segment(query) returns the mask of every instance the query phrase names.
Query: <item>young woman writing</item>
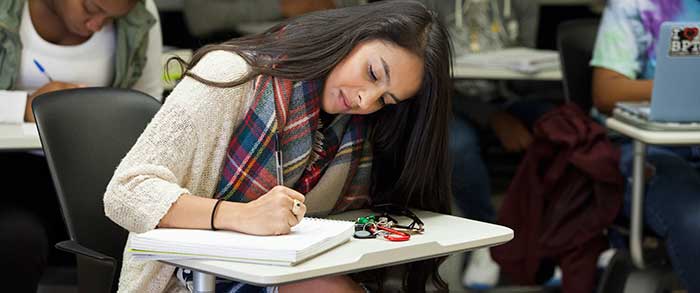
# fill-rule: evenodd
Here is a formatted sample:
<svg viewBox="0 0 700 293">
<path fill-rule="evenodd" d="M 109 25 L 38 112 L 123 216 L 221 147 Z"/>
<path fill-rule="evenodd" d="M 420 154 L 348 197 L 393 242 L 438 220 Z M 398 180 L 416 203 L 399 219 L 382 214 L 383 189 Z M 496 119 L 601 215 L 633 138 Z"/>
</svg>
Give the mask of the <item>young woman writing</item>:
<svg viewBox="0 0 700 293">
<path fill-rule="evenodd" d="M 373 203 L 388 202 L 445 213 L 449 212 L 450 190 L 450 162 L 447 157 L 447 128 L 450 117 L 450 51 L 448 34 L 436 15 L 419 3 L 410 1 L 389 1 L 354 7 L 316 12 L 292 19 L 260 34 L 206 47 L 194 54 L 185 76 L 117 169 L 104 197 L 106 215 L 131 232 L 143 232 L 159 227 L 223 229 L 263 235 L 285 234 L 307 213 L 322 215 L 366 207 Z M 177 268 L 156 262 L 137 262 L 125 257 L 119 291 L 128 292 L 171 292 L 185 289 L 177 277 Z M 322 292 L 358 291 L 362 288 L 347 275 L 310 280 L 274 288 L 282 292 L 318 290 Z M 406 285 L 413 290 L 424 290 L 427 279 L 431 276 L 439 288 L 446 286 L 436 273 L 439 259 L 410 264 Z M 276 186 L 274 151 L 282 149 L 285 186 Z M 294 199 L 304 203 L 297 213 L 292 212 Z M 275 145 L 275 136 L 279 137 L 280 146 Z"/>
</svg>

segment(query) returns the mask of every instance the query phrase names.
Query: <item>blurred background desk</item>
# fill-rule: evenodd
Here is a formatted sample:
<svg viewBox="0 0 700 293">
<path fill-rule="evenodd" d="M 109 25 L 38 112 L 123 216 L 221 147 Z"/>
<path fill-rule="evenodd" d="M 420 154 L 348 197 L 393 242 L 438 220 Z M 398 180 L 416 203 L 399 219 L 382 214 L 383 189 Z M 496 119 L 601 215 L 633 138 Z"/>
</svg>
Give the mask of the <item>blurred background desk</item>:
<svg viewBox="0 0 700 293">
<path fill-rule="evenodd" d="M 543 71 L 533 74 L 528 74 L 506 69 L 492 68 L 488 68 L 471 66 L 455 64 L 453 70 L 453 75 L 455 79 L 479 79 L 502 80 L 536 80 L 559 81 L 563 78 L 560 69 Z"/>
<path fill-rule="evenodd" d="M 654 257 L 659 258 L 648 253 L 645 258 L 643 243 L 644 233 L 644 204 L 646 183 L 644 172 L 647 153 L 647 146 L 652 145 L 667 145 L 671 146 L 694 145 L 700 144 L 700 131 L 648 130 L 612 117 L 606 120 L 604 125 L 608 128 L 626 136 L 633 140 L 634 155 L 633 160 L 632 193 L 630 217 L 630 233 L 629 248 L 633 264 L 639 269 L 643 269 L 649 266 L 654 267 Z M 633 283 L 634 277 L 630 274 L 627 280 L 627 284 Z M 651 280 L 656 277 L 650 276 L 639 280 Z M 612 280 L 617 280 L 617 278 L 612 278 Z"/>
<path fill-rule="evenodd" d="M 494 50 L 489 50 L 476 53 L 456 53 L 453 62 L 454 78 L 459 79 L 480 79 L 503 80 L 537 80 L 560 81 L 562 77 L 561 70 L 560 60 L 558 52 L 553 50 L 541 50 L 529 48 L 521 46 L 511 46 L 511 47 Z M 454 48 L 459 48 L 456 43 Z"/>
<path fill-rule="evenodd" d="M 41 144 L 35 123 L 24 123 L 22 124 L 0 124 L 0 152 L 5 151 L 35 150 L 41 150 Z"/>
</svg>

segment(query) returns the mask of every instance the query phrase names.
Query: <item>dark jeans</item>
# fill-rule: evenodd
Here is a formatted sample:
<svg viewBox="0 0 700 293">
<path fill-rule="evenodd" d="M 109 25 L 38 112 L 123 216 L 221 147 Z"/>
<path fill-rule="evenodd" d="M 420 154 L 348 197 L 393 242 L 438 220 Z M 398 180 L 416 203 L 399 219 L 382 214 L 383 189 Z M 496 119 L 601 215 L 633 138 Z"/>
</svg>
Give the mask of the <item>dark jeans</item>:
<svg viewBox="0 0 700 293">
<path fill-rule="evenodd" d="M 452 191 L 455 198 L 455 202 L 466 218 L 468 218 L 480 221 L 491 222 L 495 221 L 495 213 L 494 208 L 491 203 L 491 189 L 488 171 L 484 162 L 482 159 L 478 134 L 476 128 L 469 122 L 461 118 L 455 117 L 450 125 L 450 134 L 449 147 L 452 157 L 453 162 L 452 185 Z"/>
<path fill-rule="evenodd" d="M 0 252 L 0 265 L 6 272 L 7 283 L 17 287 L 11 292 L 36 292 L 37 285 L 43 271 L 47 264 L 64 265 L 74 265 L 74 258 L 69 254 L 57 250 L 52 246 L 57 242 L 68 239 L 64 222 L 60 210 L 57 197 L 52 184 L 46 161 L 43 156 L 20 152 L 0 153 L 0 181 L 5 192 L 0 199 L 0 241 L 2 248 Z"/>
<path fill-rule="evenodd" d="M 700 267 L 695 263 L 700 257 L 700 168 L 700 147 L 677 147 L 673 148 L 649 146 L 647 150 L 646 162 L 654 168 L 654 174 L 647 182 L 645 189 L 643 221 L 645 225 L 665 240 L 667 251 L 674 269 L 690 293 L 700 293 Z M 630 213 L 633 151 L 631 142 L 622 145 L 621 170 L 628 181 L 625 197 L 624 212 L 628 217 Z"/>
</svg>

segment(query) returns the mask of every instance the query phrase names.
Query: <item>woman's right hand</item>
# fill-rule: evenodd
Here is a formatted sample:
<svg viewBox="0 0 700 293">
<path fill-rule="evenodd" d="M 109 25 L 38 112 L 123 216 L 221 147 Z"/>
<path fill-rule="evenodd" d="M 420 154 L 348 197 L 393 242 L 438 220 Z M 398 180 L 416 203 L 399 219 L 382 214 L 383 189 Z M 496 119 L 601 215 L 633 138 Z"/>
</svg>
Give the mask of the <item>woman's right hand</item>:
<svg viewBox="0 0 700 293">
<path fill-rule="evenodd" d="M 276 186 L 259 198 L 255 200 L 239 206 L 237 210 L 218 211 L 216 215 L 221 215 L 225 218 L 229 218 L 231 220 L 225 220 L 224 227 L 237 231 L 249 234 L 260 235 L 280 235 L 289 233 L 292 227 L 298 224 L 304 216 L 307 207 L 303 204 L 305 198 L 302 194 L 294 190 L 284 186 Z M 295 199 L 301 202 L 300 207 L 295 210 L 297 214 L 293 214 L 294 202 Z"/>
<path fill-rule="evenodd" d="M 294 17 L 310 12 L 320 10 L 331 9 L 336 8 L 334 0 L 281 0 L 279 8 L 283 16 L 288 18 L 290 17 Z"/>
<path fill-rule="evenodd" d="M 34 119 L 32 108 L 31 109 L 32 102 L 36 97 L 42 94 L 55 91 L 76 88 L 84 87 L 84 85 L 80 85 L 56 81 L 51 82 L 47 83 L 28 96 L 25 111 L 25 122 L 35 122 Z"/>
</svg>

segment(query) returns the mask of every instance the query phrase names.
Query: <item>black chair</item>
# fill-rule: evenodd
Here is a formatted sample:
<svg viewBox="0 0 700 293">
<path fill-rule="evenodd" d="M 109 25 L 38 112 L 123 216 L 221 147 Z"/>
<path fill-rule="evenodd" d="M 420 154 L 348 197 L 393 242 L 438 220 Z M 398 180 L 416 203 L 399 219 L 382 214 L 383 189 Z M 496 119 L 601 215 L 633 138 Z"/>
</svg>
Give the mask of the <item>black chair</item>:
<svg viewBox="0 0 700 293">
<path fill-rule="evenodd" d="M 120 161 L 130 149 L 160 107 L 160 102 L 146 94 L 129 90 L 102 88 L 86 88 L 47 93 L 36 98 L 32 105 L 40 137 L 68 230 L 70 239 L 56 244 L 58 249 L 77 254 L 79 292 L 114 292 L 116 288 L 127 231 L 104 216 L 103 195 L 107 185 Z"/>
<path fill-rule="evenodd" d="M 573 102 L 587 112 L 592 108 L 592 69 L 589 63 L 591 59 L 597 33 L 599 21 L 598 19 L 576 19 L 560 24 L 558 28 L 557 43 L 563 76 L 565 96 L 567 100 Z M 645 246 L 645 253 L 649 266 L 644 269 L 636 268 L 628 252 L 624 250 L 618 250 L 612 258 L 601 278 L 597 293 L 628 292 L 664 292 L 669 289 L 678 287 L 678 280 L 672 273 L 662 242 L 648 229 L 645 233 L 645 242 L 653 244 Z M 610 233 L 615 233 L 629 237 L 629 223 L 622 217 L 618 217 L 617 221 L 610 229 Z"/>
<path fill-rule="evenodd" d="M 557 31 L 557 45 L 560 56 L 561 69 L 563 77 L 564 94 L 567 100 L 576 104 L 587 113 L 592 108 L 592 96 L 591 92 L 592 76 L 592 69 L 589 65 L 592 55 L 593 48 L 595 43 L 599 21 L 598 19 L 577 19 L 565 22 L 559 25 Z"/>
</svg>

